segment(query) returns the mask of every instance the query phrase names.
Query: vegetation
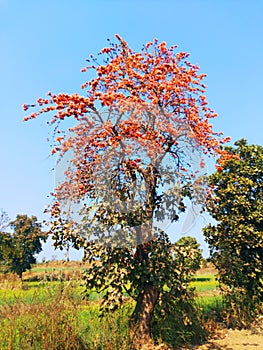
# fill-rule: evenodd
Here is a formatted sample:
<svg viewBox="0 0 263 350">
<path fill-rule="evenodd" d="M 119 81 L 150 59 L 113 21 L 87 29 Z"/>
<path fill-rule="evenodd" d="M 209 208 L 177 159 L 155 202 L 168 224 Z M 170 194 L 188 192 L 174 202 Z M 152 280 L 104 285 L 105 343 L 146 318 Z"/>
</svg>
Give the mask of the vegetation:
<svg viewBox="0 0 263 350">
<path fill-rule="evenodd" d="M 174 245 L 174 258 L 177 268 L 181 270 L 181 275 L 190 279 L 195 272 L 200 269 L 202 261 L 203 261 L 202 252 L 200 248 L 200 245 L 194 237 L 188 236 L 184 236 L 179 239 Z"/>
<path fill-rule="evenodd" d="M 226 162 L 215 174 L 211 175 L 209 180 L 214 189 L 207 204 L 208 210 L 217 221 L 215 225 L 210 224 L 204 231 L 207 241 L 210 245 L 212 260 L 218 270 L 220 287 L 223 292 L 228 311 L 227 316 L 230 325 L 246 325 L 250 323 L 263 300 L 263 147 L 255 145 L 248 145 L 245 139 L 236 142 L 234 147 L 229 147 L 225 150 L 238 156 Z"/>
<path fill-rule="evenodd" d="M 22 281 L 23 272 L 31 268 L 32 264 L 36 263 L 35 254 L 40 253 L 42 249 L 42 241 L 46 241 L 46 233 L 41 232 L 41 224 L 37 222 L 37 217 L 33 216 L 31 218 L 26 215 L 17 215 L 16 220 L 10 222 L 9 226 L 13 231 L 12 233 L 6 232 L 0 232 L 0 244 L 1 248 L 0 263 L 0 269 L 4 272 L 16 272 Z"/>
<path fill-rule="evenodd" d="M 204 75 L 198 72 L 199 68 L 188 61 L 188 54 L 177 52 L 175 46 L 168 48 L 165 42 L 160 43 L 156 40 L 146 44 L 141 52 L 134 52 L 122 38 L 116 35 L 117 43 L 112 43 L 101 51 L 104 58 L 101 62 L 91 55 L 89 66 L 83 69 L 94 71 L 97 76 L 83 85 L 87 96 L 49 93 L 47 98 L 37 100 L 38 109 L 24 120 L 35 118 L 39 115 L 52 113 L 51 125 L 57 125 L 55 132 L 56 141 L 52 152 L 62 157 L 70 150 L 74 152 L 70 166 L 66 173 L 66 179 L 54 192 L 55 201 L 51 211 L 53 220 L 52 233 L 57 245 L 62 246 L 71 241 L 75 247 L 84 247 L 86 259 L 90 264 L 85 277 L 87 290 L 95 289 L 99 292 L 106 290 L 103 305 L 111 311 L 124 302 L 127 292 L 137 303 L 130 320 L 130 328 L 134 341 L 134 346 L 140 349 L 143 344 L 151 345 L 151 325 L 156 305 L 168 312 L 179 299 L 185 299 L 186 293 L 178 274 L 172 245 L 168 237 L 161 229 L 159 223 L 165 220 L 176 221 L 185 209 L 185 198 L 190 197 L 192 201 L 200 201 L 199 195 L 205 192 L 205 185 L 191 162 L 193 153 L 201 154 L 220 155 L 221 159 L 230 157 L 219 145 L 228 141 L 212 130 L 209 120 L 217 115 L 208 107 L 205 95 Z M 82 226 L 72 220 L 69 214 L 70 205 L 65 204 L 67 199 L 85 202 Z M 70 129 L 70 137 L 65 136 L 62 121 L 69 118 L 75 122 Z M 204 167 L 204 160 L 200 158 L 200 167 Z M 24 105 L 24 110 L 28 109 L 30 105 Z"/>
<path fill-rule="evenodd" d="M 8 224 L 9 218 L 6 212 L 1 209 L 0 218 L 0 231 L 1 233 L 4 229 L 5 231 L 5 229 Z"/>
<path fill-rule="evenodd" d="M 103 317 L 100 316 L 98 301 L 102 296 L 98 295 L 98 300 L 90 300 L 83 299 L 83 287 L 80 280 L 72 279 L 72 276 L 78 276 L 77 272 L 85 267 L 77 263 L 50 262 L 45 264 L 37 264 L 29 271 L 25 272 L 23 289 L 20 288 L 20 282 L 15 275 L 3 275 L 0 284 L 0 348 L 6 350 L 23 349 L 27 350 L 40 349 L 59 349 L 63 350 L 76 349 L 92 349 L 97 350 L 120 349 L 127 350 L 133 349 L 128 329 L 129 320 L 135 305 L 131 299 L 126 299 L 125 303 L 122 308 L 112 313 L 105 313 Z M 214 282 L 214 275 L 208 274 L 203 269 L 194 277 L 193 286 L 205 283 L 209 290 L 209 297 L 203 295 L 197 299 L 198 314 L 191 314 L 189 306 L 178 304 L 174 313 L 170 314 L 169 318 L 162 319 L 154 318 L 153 323 L 153 335 L 157 343 L 166 342 L 174 350 L 184 344 L 194 344 L 202 342 L 208 335 L 209 330 L 206 324 L 211 325 L 214 321 L 215 314 L 220 311 L 221 305 L 217 296 L 211 297 L 211 287 L 216 295 L 216 286 Z M 51 282 L 53 274 L 58 275 L 64 269 L 64 280 Z M 184 311 L 188 312 L 188 320 L 186 316 Z M 34 275 L 36 282 L 32 281 Z"/>
</svg>

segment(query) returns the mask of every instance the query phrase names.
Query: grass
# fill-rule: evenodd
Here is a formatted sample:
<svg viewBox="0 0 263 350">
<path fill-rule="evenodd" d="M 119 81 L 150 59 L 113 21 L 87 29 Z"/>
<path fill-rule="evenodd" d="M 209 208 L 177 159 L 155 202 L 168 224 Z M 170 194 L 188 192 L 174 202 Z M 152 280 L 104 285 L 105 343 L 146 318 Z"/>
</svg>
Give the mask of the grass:
<svg viewBox="0 0 263 350">
<path fill-rule="evenodd" d="M 74 284 L 69 282 L 44 282 L 46 283 L 38 282 L 25 282 L 21 289 L 21 283 L 17 283 L 16 285 L 12 284 L 11 288 L 6 287 L 0 289 L 0 305 L 8 305 L 16 303 L 31 304 L 48 301 L 56 296 L 59 291 L 64 288 L 71 290 L 75 300 L 79 302 L 82 298 L 81 293 L 83 289 L 80 285 L 80 283 L 74 282 Z"/>
<path fill-rule="evenodd" d="M 113 314 L 106 314 L 103 318 L 99 317 L 99 306 L 96 300 L 101 297 L 94 292 L 89 301 L 83 300 L 81 284 L 77 274 L 83 267 L 78 264 L 74 265 L 56 263 L 55 266 L 44 264 L 35 267 L 32 271 L 25 274 L 22 290 L 20 281 L 11 275 L 8 281 L 0 279 L 0 315 L 0 350 L 31 350 L 35 349 L 64 350 L 84 350 L 88 349 L 101 350 L 130 350 L 131 348 L 128 332 L 128 320 L 135 305 L 129 301 L 122 308 Z M 196 300 L 198 307 L 198 315 L 193 308 L 190 322 L 185 326 L 185 318 L 179 319 L 176 314 L 156 325 L 156 339 L 175 346 L 179 342 L 189 343 L 200 341 L 207 331 L 202 326 L 220 314 L 221 301 L 216 290 L 217 284 L 214 274 L 199 273 L 191 282 L 191 286 L 196 288 L 199 296 Z M 46 276 L 61 273 L 63 268 L 63 278 L 56 280 Z M 67 274 L 74 277 L 69 280 Z"/>
<path fill-rule="evenodd" d="M 106 314 L 103 318 L 99 317 L 99 310 L 98 305 L 89 306 L 84 308 L 79 314 L 79 319 L 81 323 L 85 327 L 82 331 L 81 335 L 87 345 L 89 349 L 128 349 L 131 347 L 130 344 L 128 332 L 128 320 L 133 308 L 131 304 L 129 303 L 121 309 L 117 311 L 112 314 Z"/>
<path fill-rule="evenodd" d="M 129 303 L 122 309 L 113 314 L 108 314 L 103 318 L 99 318 L 99 303 L 82 301 L 78 284 L 69 282 L 57 284 L 45 292 L 43 287 L 39 292 L 38 298 L 24 297 L 24 293 L 30 290 L 23 291 L 22 297 L 10 298 L 11 294 L 6 297 L 5 301 L 0 308 L 0 350 L 41 349 L 59 350 L 80 349 L 129 349 L 128 331 L 127 326 L 131 308 Z"/>
<path fill-rule="evenodd" d="M 25 303 L 17 302 L 13 304 L 7 304 L 1 307 L 0 316 L 1 331 L 0 334 L 0 348 L 3 349 L 75 349 L 85 349 L 84 343 L 79 335 L 80 331 L 77 315 L 78 311 L 78 304 L 74 302 L 69 302 L 70 298 L 66 298 L 62 291 L 58 290 L 56 295 L 54 295 L 48 300 L 31 303 Z"/>
<path fill-rule="evenodd" d="M 210 291 L 216 291 L 218 287 L 218 282 L 215 275 L 205 274 L 201 274 L 192 278 L 190 285 L 190 287 L 194 287 L 195 288 L 197 293 L 205 292 Z"/>
</svg>

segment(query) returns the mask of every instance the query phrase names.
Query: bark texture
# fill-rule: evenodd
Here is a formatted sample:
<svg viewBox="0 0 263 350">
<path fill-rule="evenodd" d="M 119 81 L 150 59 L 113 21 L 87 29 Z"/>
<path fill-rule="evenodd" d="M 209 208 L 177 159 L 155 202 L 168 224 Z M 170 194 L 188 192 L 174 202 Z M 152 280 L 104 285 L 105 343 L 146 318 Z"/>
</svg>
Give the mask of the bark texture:
<svg viewBox="0 0 263 350">
<path fill-rule="evenodd" d="M 155 305 L 158 299 L 159 295 L 159 291 L 151 284 L 147 284 L 144 289 L 139 296 L 137 302 L 135 309 L 131 318 L 130 323 L 131 334 L 134 346 L 136 350 L 142 349 L 144 347 L 146 350 L 146 346 L 150 346 L 148 349 L 153 348 L 154 344 L 151 335 L 151 323 Z"/>
</svg>

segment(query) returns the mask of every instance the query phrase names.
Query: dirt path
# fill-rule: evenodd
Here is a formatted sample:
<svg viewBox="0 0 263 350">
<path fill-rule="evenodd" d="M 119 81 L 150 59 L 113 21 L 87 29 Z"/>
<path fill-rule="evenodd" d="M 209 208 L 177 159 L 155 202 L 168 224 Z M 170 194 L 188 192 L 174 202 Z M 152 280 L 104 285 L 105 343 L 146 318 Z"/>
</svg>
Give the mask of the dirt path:
<svg viewBox="0 0 263 350">
<path fill-rule="evenodd" d="M 217 336 L 209 341 L 205 344 L 198 346 L 193 349 L 198 350 L 256 350 L 263 350 L 263 319 L 260 325 L 253 326 L 250 330 L 223 330 L 219 332 Z"/>
</svg>

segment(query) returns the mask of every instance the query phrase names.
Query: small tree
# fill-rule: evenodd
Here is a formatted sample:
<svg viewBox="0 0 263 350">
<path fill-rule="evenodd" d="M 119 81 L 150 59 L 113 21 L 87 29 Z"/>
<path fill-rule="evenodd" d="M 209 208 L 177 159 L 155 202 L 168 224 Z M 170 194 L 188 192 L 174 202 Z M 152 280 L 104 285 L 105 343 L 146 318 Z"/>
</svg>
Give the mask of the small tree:
<svg viewBox="0 0 263 350">
<path fill-rule="evenodd" d="M 90 266 L 85 275 L 87 290 L 94 288 L 98 291 L 106 290 L 103 305 L 113 310 L 124 301 L 124 291 L 137 301 L 130 324 L 135 346 L 140 349 L 143 343 L 151 344 L 151 321 L 157 301 L 172 294 L 176 268 L 171 252 L 172 244 L 160 225 L 165 220 L 176 221 L 185 207 L 184 198 L 189 197 L 196 201 L 201 188 L 199 175 L 192 166 L 193 153 L 228 156 L 219 144 L 227 141 L 213 131 L 209 120 L 217 115 L 208 107 L 205 95 L 205 86 L 202 81 L 205 75 L 197 73 L 199 68 L 187 60 L 188 54 L 177 52 L 175 46 L 168 48 L 165 42 L 160 43 L 156 40 L 146 44 L 141 52 L 133 52 L 124 40 L 116 35 L 118 43 L 111 43 L 100 52 L 105 58 L 101 63 L 91 55 L 89 66 L 82 71 L 95 71 L 96 77 L 83 85 L 87 96 L 48 93 L 48 98 L 38 99 L 37 104 L 40 108 L 24 120 L 32 119 L 43 113 L 54 113 L 50 124 L 57 124 L 55 145 L 52 152 L 64 157 L 69 149 L 74 151 L 64 182 L 56 188 L 54 205 L 51 210 L 53 225 L 51 231 L 58 247 L 71 240 L 76 247 L 85 247 L 85 257 Z M 63 212 L 63 207 L 69 198 L 74 201 L 85 200 L 82 223 L 70 222 Z M 70 136 L 65 138 L 61 122 L 68 118 L 74 119 L 77 125 L 72 125 Z M 199 158 L 199 166 L 203 167 L 203 159 Z M 25 111 L 31 106 L 24 105 Z"/>
<path fill-rule="evenodd" d="M 209 181 L 214 190 L 207 203 L 207 208 L 213 218 L 218 222 L 214 225 L 210 224 L 203 230 L 210 247 L 212 260 L 218 270 L 220 286 L 224 293 L 227 305 L 230 310 L 230 320 L 241 324 L 251 319 L 259 303 L 263 301 L 263 147 L 256 145 L 248 145 L 246 140 L 242 140 L 235 142 L 235 147 L 227 147 L 226 151 L 234 153 L 237 157 L 230 160 L 220 167 L 217 172 L 210 176 Z"/>
<path fill-rule="evenodd" d="M 15 221 L 11 221 L 9 225 L 13 232 L 11 233 L 4 232 L 1 235 L 2 265 L 4 272 L 13 272 L 17 274 L 22 281 L 22 273 L 31 268 L 32 264 L 36 263 L 35 254 L 41 253 L 42 247 L 42 241 L 46 241 L 46 233 L 41 231 L 41 224 L 37 222 L 36 216 L 32 216 L 31 218 L 26 215 L 17 215 L 16 219 Z"/>
<path fill-rule="evenodd" d="M 3 251 L 2 247 L 3 247 L 5 240 L 6 242 L 6 237 L 3 232 L 6 228 L 8 225 L 9 218 L 6 212 L 1 209 L 0 216 L 0 248 L 1 246 L 0 253 L 0 266 L 2 265 L 3 257 Z"/>
<path fill-rule="evenodd" d="M 184 236 L 179 239 L 174 245 L 173 252 L 174 250 L 174 259 L 176 263 L 177 268 L 179 268 L 181 272 L 180 272 L 184 279 L 188 280 L 201 266 L 202 258 L 203 260 L 202 254 L 202 250 L 200 249 L 200 245 L 194 237 L 188 236 Z"/>
<path fill-rule="evenodd" d="M 4 211 L 1 209 L 0 216 L 0 232 L 3 232 L 8 225 L 9 219 L 8 214 Z"/>
</svg>

